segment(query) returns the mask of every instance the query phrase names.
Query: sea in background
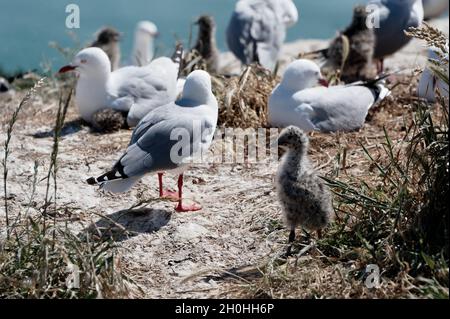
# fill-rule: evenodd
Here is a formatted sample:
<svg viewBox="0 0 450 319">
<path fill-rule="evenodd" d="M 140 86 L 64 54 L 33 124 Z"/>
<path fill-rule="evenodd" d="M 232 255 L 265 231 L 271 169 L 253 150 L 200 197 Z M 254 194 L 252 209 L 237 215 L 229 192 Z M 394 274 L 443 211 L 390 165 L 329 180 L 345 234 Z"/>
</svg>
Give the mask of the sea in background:
<svg viewBox="0 0 450 319">
<path fill-rule="evenodd" d="M 76 47 L 76 41 L 69 35 L 71 31 L 82 45 L 93 40 L 93 35 L 101 26 L 112 26 L 123 32 L 122 57 L 125 61 L 132 48 L 134 30 L 137 22 L 141 20 L 152 20 L 158 27 L 161 35 L 156 41 L 157 55 L 169 55 L 177 38 L 188 44 L 192 21 L 201 14 L 210 14 L 215 17 L 218 27 L 217 37 L 219 49 L 226 52 L 225 30 L 235 4 L 237 0 L 80 0 L 76 1 L 58 0 L 0 0 L 0 68 L 5 72 L 23 71 L 42 68 L 44 63 L 54 70 L 64 62 L 63 56 L 48 44 L 53 41 L 62 47 Z M 354 5 L 366 0 L 294 0 L 300 13 L 299 23 L 289 30 L 287 42 L 302 39 L 327 39 L 333 37 L 337 30 L 341 29 L 349 23 Z M 80 7 L 81 29 L 67 29 L 65 25 L 67 14 L 64 9 L 72 2 Z"/>
</svg>

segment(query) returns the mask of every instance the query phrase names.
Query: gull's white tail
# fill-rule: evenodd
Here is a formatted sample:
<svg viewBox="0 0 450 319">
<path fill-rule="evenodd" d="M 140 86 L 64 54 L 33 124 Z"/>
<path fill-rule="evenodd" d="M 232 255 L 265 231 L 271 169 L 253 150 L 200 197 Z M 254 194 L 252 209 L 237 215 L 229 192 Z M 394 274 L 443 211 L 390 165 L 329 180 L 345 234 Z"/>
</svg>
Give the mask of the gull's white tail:
<svg viewBox="0 0 450 319">
<path fill-rule="evenodd" d="M 101 189 L 113 193 L 123 193 L 128 191 L 140 180 L 142 176 L 134 176 L 136 177 L 132 177 L 124 179 L 119 179 L 106 182 L 102 182 L 100 185 Z"/>
</svg>

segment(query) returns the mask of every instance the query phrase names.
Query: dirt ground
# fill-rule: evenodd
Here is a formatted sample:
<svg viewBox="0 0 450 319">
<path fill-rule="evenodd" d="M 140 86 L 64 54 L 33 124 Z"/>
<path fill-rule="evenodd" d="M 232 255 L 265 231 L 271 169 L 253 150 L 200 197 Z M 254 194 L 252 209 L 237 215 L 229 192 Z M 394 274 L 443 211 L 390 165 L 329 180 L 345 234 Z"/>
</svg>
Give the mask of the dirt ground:
<svg viewBox="0 0 450 319">
<path fill-rule="evenodd" d="M 68 124 L 60 141 L 57 204 L 70 212 L 69 220 L 75 229 L 94 228 L 107 228 L 114 224 L 114 234 L 120 248 L 122 269 L 131 283 L 132 296 L 150 298 L 176 298 L 233 297 L 229 287 L 245 283 L 244 279 L 235 279 L 234 270 L 253 267 L 278 254 L 285 249 L 288 232 L 283 227 L 273 182 L 278 163 L 273 161 L 256 165 L 196 165 L 186 172 L 186 197 L 203 205 L 203 210 L 193 213 L 175 213 L 174 203 L 157 199 L 157 175 L 147 175 L 131 192 L 121 195 L 108 194 L 86 184 L 86 178 L 99 175 L 111 166 L 127 146 L 132 131 L 123 130 L 105 135 L 95 133 L 78 122 L 75 107 L 71 104 L 67 120 Z M 45 183 L 43 179 L 47 173 L 52 146 L 51 132 L 57 109 L 57 100 L 39 93 L 20 115 L 14 131 L 9 162 L 9 197 L 13 213 L 17 213 L 29 201 L 34 170 L 34 161 L 38 162 L 38 181 L 34 205 L 39 205 L 45 191 Z M 311 157 L 323 176 L 335 171 L 335 158 L 345 150 L 347 157 L 343 169 L 347 175 L 364 177 L 368 168 L 361 162 L 365 155 L 358 144 L 361 140 L 370 148 L 376 148 L 383 137 L 383 126 L 387 126 L 394 136 L 401 138 L 406 107 L 390 105 L 389 99 L 373 112 L 370 120 L 361 131 L 356 133 L 328 135 L 315 134 L 311 139 Z M 406 67 L 412 69 L 424 66 L 423 42 L 413 41 L 408 47 L 386 62 L 389 68 Z M 19 91 L 13 99 L 1 102 L 1 136 L 5 134 L 5 123 L 24 93 Z M 306 41 L 287 45 L 286 57 L 305 49 L 314 49 L 325 43 L 322 41 Z M 145 208 L 128 209 L 141 201 L 153 199 Z M 167 174 L 164 181 L 175 189 L 176 178 Z M 4 211 L 3 206 L 0 210 L 0 228 L 5 229 Z M 402 84 L 413 89 L 413 82 Z M 445 28 L 448 33 L 448 20 Z M 0 154 L 3 159 L 3 149 Z"/>
</svg>

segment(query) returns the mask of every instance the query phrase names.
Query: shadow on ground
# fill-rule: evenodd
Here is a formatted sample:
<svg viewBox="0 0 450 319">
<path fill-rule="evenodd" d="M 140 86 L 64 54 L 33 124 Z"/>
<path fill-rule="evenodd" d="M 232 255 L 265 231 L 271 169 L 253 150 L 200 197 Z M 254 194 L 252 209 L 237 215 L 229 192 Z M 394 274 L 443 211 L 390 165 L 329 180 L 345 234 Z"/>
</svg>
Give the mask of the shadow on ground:
<svg viewBox="0 0 450 319">
<path fill-rule="evenodd" d="M 101 239 L 112 239 L 116 241 L 123 241 L 140 234 L 151 233 L 156 232 L 169 223 L 172 215 L 172 211 L 158 209 L 144 208 L 139 209 L 123 210 L 101 218 L 101 219 L 94 224 L 90 225 L 87 230 L 89 232 L 96 238 Z"/>
<path fill-rule="evenodd" d="M 80 119 L 78 119 L 65 123 L 61 130 L 60 136 L 63 137 L 71 135 L 76 133 L 82 130 L 84 126 L 87 126 L 87 123 Z M 31 135 L 32 137 L 37 138 L 44 138 L 53 137 L 55 132 L 53 129 L 52 130 L 46 131 L 37 132 L 37 133 Z"/>
</svg>

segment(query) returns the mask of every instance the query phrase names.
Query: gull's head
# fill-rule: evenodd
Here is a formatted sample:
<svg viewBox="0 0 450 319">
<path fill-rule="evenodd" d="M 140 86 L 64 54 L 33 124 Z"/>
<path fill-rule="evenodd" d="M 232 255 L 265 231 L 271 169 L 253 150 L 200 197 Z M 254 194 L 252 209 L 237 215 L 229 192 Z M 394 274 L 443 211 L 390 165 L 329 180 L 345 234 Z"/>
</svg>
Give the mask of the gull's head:
<svg viewBox="0 0 450 319">
<path fill-rule="evenodd" d="M 277 142 L 278 142 L 278 146 L 284 149 L 302 150 L 306 150 L 309 145 L 309 140 L 306 134 L 299 128 L 295 126 L 289 126 L 282 131 L 279 136 Z"/>
<path fill-rule="evenodd" d="M 71 71 L 75 71 L 79 72 L 80 76 L 86 75 L 93 76 L 103 76 L 109 74 L 111 71 L 111 64 L 107 55 L 102 49 L 94 47 L 84 49 L 77 54 L 70 65 L 65 66 L 59 70 L 59 73 L 65 73 Z"/>
<path fill-rule="evenodd" d="M 360 29 L 367 29 L 367 20 L 369 16 L 370 11 L 368 11 L 365 5 L 356 5 L 353 10 L 352 26 L 357 27 Z"/>
<path fill-rule="evenodd" d="M 300 59 L 291 63 L 287 68 L 283 76 L 281 84 L 282 87 L 291 91 L 299 91 L 316 86 L 318 83 L 324 86 L 328 86 L 328 84 L 323 76 L 319 67 L 317 64 L 309 60 L 304 59 Z"/>
<path fill-rule="evenodd" d="M 136 33 L 139 35 L 146 36 L 152 38 L 154 38 L 158 36 L 159 34 L 157 26 L 153 23 L 149 21 L 142 21 L 140 22 L 139 22 L 136 29 Z"/>
<path fill-rule="evenodd" d="M 113 43 L 118 42 L 121 40 L 121 33 L 116 30 L 115 29 L 110 27 L 107 27 L 100 30 L 97 35 L 97 42 L 100 44 L 109 44 Z"/>
<path fill-rule="evenodd" d="M 212 90 L 211 79 L 210 75 L 206 72 L 201 70 L 196 70 L 189 74 L 186 80 L 184 87 L 182 96 L 183 100 L 191 101 L 196 104 L 206 104 L 210 98 L 212 94 Z"/>
<path fill-rule="evenodd" d="M 201 30 L 210 30 L 214 29 L 216 25 L 213 17 L 208 15 L 202 15 L 204 16 L 200 16 L 196 21 L 195 24 L 197 24 Z"/>
</svg>

